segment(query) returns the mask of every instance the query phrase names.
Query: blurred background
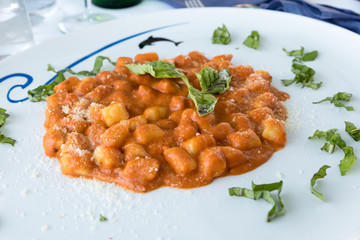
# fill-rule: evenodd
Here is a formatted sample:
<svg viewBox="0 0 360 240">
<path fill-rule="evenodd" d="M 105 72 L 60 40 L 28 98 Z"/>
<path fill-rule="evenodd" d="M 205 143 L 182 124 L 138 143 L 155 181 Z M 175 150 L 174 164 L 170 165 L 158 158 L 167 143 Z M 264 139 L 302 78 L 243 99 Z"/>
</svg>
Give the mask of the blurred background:
<svg viewBox="0 0 360 240">
<path fill-rule="evenodd" d="M 181 7 L 198 7 L 205 6 L 201 3 L 215 2 L 212 0 L 182 0 L 84 0 L 0 0 L 0 33 L 0 60 L 32 46 L 57 37 L 67 33 L 80 30 L 102 22 L 125 17 L 132 15 L 173 9 Z M 356 13 L 360 14 L 360 1 L 356 0 L 307 0 L 306 3 L 319 4 L 323 4 L 344 9 L 348 9 Z M 216 1 L 217 5 L 223 4 L 228 7 L 230 0 L 224 1 Z M 243 0 L 244 3 L 252 3 L 261 2 L 261 0 L 251 0 L 247 1 Z M 292 0 L 295 2 L 302 0 Z M 11 10 L 11 15 L 7 14 Z M 21 16 L 16 18 L 12 16 Z"/>
</svg>

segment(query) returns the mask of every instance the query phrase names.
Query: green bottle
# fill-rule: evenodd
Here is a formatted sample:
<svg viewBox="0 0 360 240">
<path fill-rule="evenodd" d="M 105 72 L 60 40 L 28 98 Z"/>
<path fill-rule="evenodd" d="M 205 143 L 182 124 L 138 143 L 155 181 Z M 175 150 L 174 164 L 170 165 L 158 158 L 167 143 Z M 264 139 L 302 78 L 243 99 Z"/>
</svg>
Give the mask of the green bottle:
<svg viewBox="0 0 360 240">
<path fill-rule="evenodd" d="M 92 3 L 97 6 L 104 8 L 123 8 L 132 6 L 137 4 L 141 2 L 141 0 L 92 0 Z"/>
</svg>

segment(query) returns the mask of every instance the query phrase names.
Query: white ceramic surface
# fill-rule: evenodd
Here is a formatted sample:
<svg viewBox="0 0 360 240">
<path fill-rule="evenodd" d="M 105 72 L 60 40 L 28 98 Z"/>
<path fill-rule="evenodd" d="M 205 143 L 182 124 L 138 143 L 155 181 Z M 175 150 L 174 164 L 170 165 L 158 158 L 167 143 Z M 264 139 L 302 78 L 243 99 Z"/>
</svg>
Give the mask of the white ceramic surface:
<svg viewBox="0 0 360 240">
<path fill-rule="evenodd" d="M 223 8 L 177 10 L 131 17 L 106 23 L 84 31 L 70 34 L 42 44 L 20 54 L 6 59 L 0 63 L 0 107 L 7 109 L 11 116 L 1 131 L 17 140 L 15 147 L 0 145 L 0 240 L 23 239 L 127 239 L 333 239 L 360 239 L 360 169 L 358 161 L 347 176 L 340 176 L 338 165 L 344 154 L 339 150 L 331 155 L 321 151 L 322 141 L 311 141 L 307 139 L 316 129 L 338 128 L 346 142 L 354 147 L 355 154 L 360 157 L 359 142 L 353 142 L 344 130 L 344 120 L 351 121 L 360 127 L 360 73 L 360 36 L 333 25 L 294 15 L 264 10 Z M 58 69 L 71 65 L 93 52 L 121 39 L 124 40 L 77 64 L 73 70 L 91 69 L 95 55 L 105 55 L 115 60 L 119 56 L 134 56 L 138 53 L 156 51 L 161 58 L 174 57 L 196 49 L 210 57 L 225 53 L 234 54 L 233 64 L 251 64 L 255 70 L 264 69 L 273 75 L 273 85 L 290 94 L 291 98 L 286 104 L 289 114 L 287 123 L 288 141 L 286 148 L 276 153 L 267 163 L 247 174 L 218 179 L 208 186 L 190 190 L 162 188 L 146 194 L 136 194 L 112 185 L 88 180 L 67 178 L 61 174 L 57 160 L 45 157 L 42 147 L 43 126 L 46 103 L 14 102 L 26 98 L 26 92 L 48 81 L 55 75 L 46 71 L 48 62 Z M 251 187 L 251 180 L 258 184 L 274 182 L 284 180 L 282 196 L 287 211 L 286 215 L 270 223 L 265 222 L 266 213 L 271 207 L 267 202 L 228 196 L 228 188 L 234 186 Z M 306 64 L 316 70 L 316 80 L 324 83 L 318 91 L 298 86 L 283 87 L 280 79 L 292 79 L 291 60 L 281 49 L 297 49 L 302 45 L 308 51 L 319 50 L 319 58 Z M 354 96 L 350 104 L 355 107 L 355 112 L 348 112 L 342 108 L 336 108 L 328 103 L 315 105 L 311 102 L 330 96 L 340 91 L 352 92 Z M 327 177 L 319 182 L 316 188 L 325 195 L 326 202 L 321 201 L 310 193 L 309 186 L 310 178 L 324 164 L 331 165 Z M 228 45 L 212 45 L 211 38 L 213 30 L 225 22 L 232 36 L 232 42 Z M 137 45 L 151 35 L 184 42 L 176 48 L 172 43 L 160 42 L 140 50 Z M 258 50 L 247 48 L 242 43 L 252 30 L 258 30 L 261 36 L 261 43 Z M 108 218 L 107 222 L 99 222 L 100 213 Z M 27 76 L 33 77 L 33 82 L 27 87 L 22 86 L 31 82 Z M 164 26 L 168 27 L 145 33 L 144 32 Z M 27 74 L 13 77 L 7 77 L 17 73 Z"/>
</svg>

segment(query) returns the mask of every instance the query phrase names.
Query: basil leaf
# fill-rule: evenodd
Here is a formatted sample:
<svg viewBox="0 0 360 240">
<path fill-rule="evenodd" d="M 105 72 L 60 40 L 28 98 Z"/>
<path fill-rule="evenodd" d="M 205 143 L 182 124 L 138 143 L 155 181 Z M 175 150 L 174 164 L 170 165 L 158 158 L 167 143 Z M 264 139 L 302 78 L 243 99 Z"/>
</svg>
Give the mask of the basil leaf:
<svg viewBox="0 0 360 240">
<path fill-rule="evenodd" d="M 8 110 L 1 108 L 0 109 L 0 128 L 5 125 L 6 121 L 6 120 L 10 115 L 5 112 Z M 0 143 L 3 144 L 7 143 L 12 145 L 13 147 L 15 143 L 17 141 L 0 133 Z"/>
<path fill-rule="evenodd" d="M 323 102 L 328 101 L 331 103 L 335 103 L 333 104 L 337 107 L 343 107 L 348 111 L 354 111 L 354 108 L 351 106 L 346 106 L 341 102 L 339 101 L 344 101 L 348 102 L 351 100 L 352 96 L 352 94 L 351 93 L 343 92 L 339 92 L 332 97 L 328 97 L 324 99 L 317 102 L 313 102 L 313 104 L 318 104 Z"/>
<path fill-rule="evenodd" d="M 227 44 L 231 41 L 231 37 L 229 32 L 225 25 L 223 23 L 222 28 L 219 27 L 215 30 L 214 30 L 212 38 L 212 43 L 217 44 L 222 44 L 226 45 Z"/>
<path fill-rule="evenodd" d="M 353 123 L 345 121 L 346 127 L 345 129 L 348 134 L 356 141 L 359 141 L 360 139 L 360 128 L 356 128 L 356 127 Z"/>
<path fill-rule="evenodd" d="M 350 146 L 346 146 L 348 147 L 344 147 L 343 149 L 345 156 L 343 160 L 341 160 L 339 165 L 340 171 L 342 176 L 346 175 L 347 173 L 352 167 L 356 161 L 357 159 L 355 155 L 354 156 L 353 148 Z"/>
<path fill-rule="evenodd" d="M 203 93 L 200 91 L 196 89 L 191 86 L 188 86 L 188 90 L 189 94 L 188 95 L 190 99 L 192 99 L 195 104 L 197 111 L 200 116 L 204 116 L 214 111 L 215 106 L 217 102 L 217 98 L 213 95 L 208 93 Z"/>
<path fill-rule="evenodd" d="M 181 70 L 177 69 L 176 69 L 174 64 L 162 61 L 152 61 L 154 62 L 149 62 L 142 64 L 129 64 L 125 65 L 128 69 L 137 75 L 142 75 L 147 74 L 147 73 L 156 78 L 182 78 L 185 76 Z"/>
<path fill-rule="evenodd" d="M 298 61 L 312 61 L 316 59 L 318 55 L 318 51 L 314 51 L 306 53 L 304 53 L 304 47 L 300 47 L 302 48 L 298 50 L 287 51 L 284 47 L 283 50 L 288 56 L 296 57 L 295 58 L 295 60 Z"/>
<path fill-rule="evenodd" d="M 280 195 L 282 188 L 283 183 L 282 181 L 274 183 L 257 185 L 253 183 L 252 184 L 252 190 L 251 190 L 244 188 L 236 187 L 230 188 L 228 189 L 230 197 L 231 196 L 235 196 L 244 197 L 256 200 L 261 199 L 263 199 L 273 205 L 273 206 L 268 213 L 266 219 L 267 223 L 273 220 L 277 217 L 282 216 L 285 214 L 285 210 L 284 205 L 280 196 Z M 279 191 L 278 192 L 277 196 L 278 200 L 274 199 L 270 193 L 275 190 Z"/>
<path fill-rule="evenodd" d="M 46 101 L 46 98 L 54 94 L 54 87 L 58 84 L 66 79 L 63 72 L 67 72 L 74 75 L 91 76 L 93 76 L 99 73 L 103 64 L 104 60 L 106 60 L 110 63 L 115 66 L 116 64 L 117 63 L 111 61 L 110 58 L 103 56 L 97 56 L 95 60 L 93 70 L 91 71 L 86 71 L 74 72 L 72 69 L 68 68 L 63 69 L 58 71 L 55 70 L 54 67 L 49 64 L 48 65 L 48 69 L 46 70 L 50 71 L 55 72 L 57 75 L 55 79 L 50 83 L 46 85 L 42 85 L 32 90 L 29 90 L 28 93 L 29 101 L 34 102 Z"/>
<path fill-rule="evenodd" d="M 14 145 L 16 141 L 16 140 L 13 139 L 9 137 L 7 137 L 0 133 L 0 142 L 1 144 L 5 144 L 6 143 L 11 145 L 14 146 Z"/>
<path fill-rule="evenodd" d="M 98 219 L 102 222 L 108 221 L 108 219 L 102 215 L 100 213 L 100 218 Z"/>
<path fill-rule="evenodd" d="M 208 66 L 202 68 L 200 72 L 196 74 L 200 82 L 200 84 L 203 93 L 207 93 L 216 94 L 223 93 L 229 88 L 230 80 L 231 82 L 231 77 L 230 73 L 228 69 L 223 69 L 223 70 L 219 72 L 216 70 L 210 67 L 206 67 Z"/>
<path fill-rule="evenodd" d="M 283 50 L 287 55 L 288 56 L 295 56 L 293 57 L 303 56 L 304 54 L 304 47 L 300 47 L 302 48 L 298 50 L 287 51 L 284 47 Z"/>
<path fill-rule="evenodd" d="M 318 55 L 318 51 L 313 51 L 308 53 L 307 53 L 302 56 L 301 59 L 303 61 L 312 61 L 316 59 Z"/>
<path fill-rule="evenodd" d="M 65 80 L 65 76 L 64 76 L 63 72 L 57 72 L 57 76 L 56 77 L 51 83 L 46 85 L 42 85 L 32 90 L 29 90 L 28 93 L 29 100 L 32 102 L 35 102 L 46 101 L 46 98 L 54 94 L 54 87 L 58 84 Z M 48 71 L 54 71 L 56 72 L 50 64 L 48 67 Z"/>
<path fill-rule="evenodd" d="M 284 86 L 289 86 L 290 85 L 296 81 L 296 79 L 292 79 L 294 80 L 281 80 Z"/>
<path fill-rule="evenodd" d="M 156 78 L 180 78 L 184 81 L 188 88 L 188 97 L 194 102 L 197 109 L 198 114 L 202 116 L 206 115 L 214 111 L 215 106 L 217 102 L 217 98 L 212 94 L 217 94 L 225 92 L 228 88 L 231 80 L 231 75 L 227 69 L 218 72 L 214 69 L 209 67 L 204 67 L 200 72 L 196 74 L 199 79 L 202 90 L 202 92 L 191 86 L 188 79 L 184 73 L 179 69 L 175 68 L 175 65 L 171 63 L 160 61 L 155 61 L 153 62 L 149 62 L 142 64 L 131 64 L 125 65 L 129 70 L 138 75 L 150 74 L 152 76 Z"/>
<path fill-rule="evenodd" d="M 259 45 L 260 40 L 260 36 L 258 32 L 257 31 L 253 31 L 252 30 L 251 35 L 248 36 L 243 43 L 245 45 L 250 48 L 257 49 Z"/>
<path fill-rule="evenodd" d="M 5 112 L 8 111 L 2 108 L 0 108 L 0 127 L 2 127 L 6 122 L 6 120 L 9 116 L 10 115 Z"/>
<path fill-rule="evenodd" d="M 316 180 L 323 178 L 327 175 L 326 170 L 331 167 L 327 165 L 324 165 L 319 169 L 317 173 L 314 174 L 310 181 L 310 189 L 311 193 L 315 195 L 317 197 L 323 201 L 324 201 L 324 197 L 323 194 L 320 193 L 314 189 L 314 185 L 316 184 Z"/>
</svg>

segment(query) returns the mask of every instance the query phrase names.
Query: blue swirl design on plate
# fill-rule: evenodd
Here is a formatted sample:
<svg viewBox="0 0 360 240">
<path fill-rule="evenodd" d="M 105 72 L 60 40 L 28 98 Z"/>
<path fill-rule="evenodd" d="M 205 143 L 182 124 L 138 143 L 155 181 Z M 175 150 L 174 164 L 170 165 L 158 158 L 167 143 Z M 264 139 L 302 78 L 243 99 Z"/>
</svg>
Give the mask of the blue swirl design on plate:
<svg viewBox="0 0 360 240">
<path fill-rule="evenodd" d="M 152 32 L 163 29 L 177 26 L 187 24 L 190 22 L 181 22 L 183 23 L 178 23 L 159 27 L 141 32 L 121 39 L 111 43 L 95 51 L 94 51 L 87 55 L 74 62 L 66 67 L 64 68 L 71 68 L 75 66 L 93 56 L 105 50 L 118 44 L 128 40 L 147 33 Z M 22 85 L 20 84 L 12 86 L 9 90 L 7 94 L 7 100 L 12 103 L 24 102 L 24 101 L 28 100 L 28 97 L 21 99 L 14 99 L 10 97 L 10 94 L 12 90 L 19 87 L 23 89 L 27 88 L 33 81 L 33 77 L 25 73 L 14 73 L 1 78 L 0 79 L 0 84 L 5 81 L 16 77 L 22 77 L 27 79 L 26 83 Z M 45 83 L 43 84 L 45 85 L 50 83 L 55 79 L 57 75 L 55 75 Z"/>
</svg>

